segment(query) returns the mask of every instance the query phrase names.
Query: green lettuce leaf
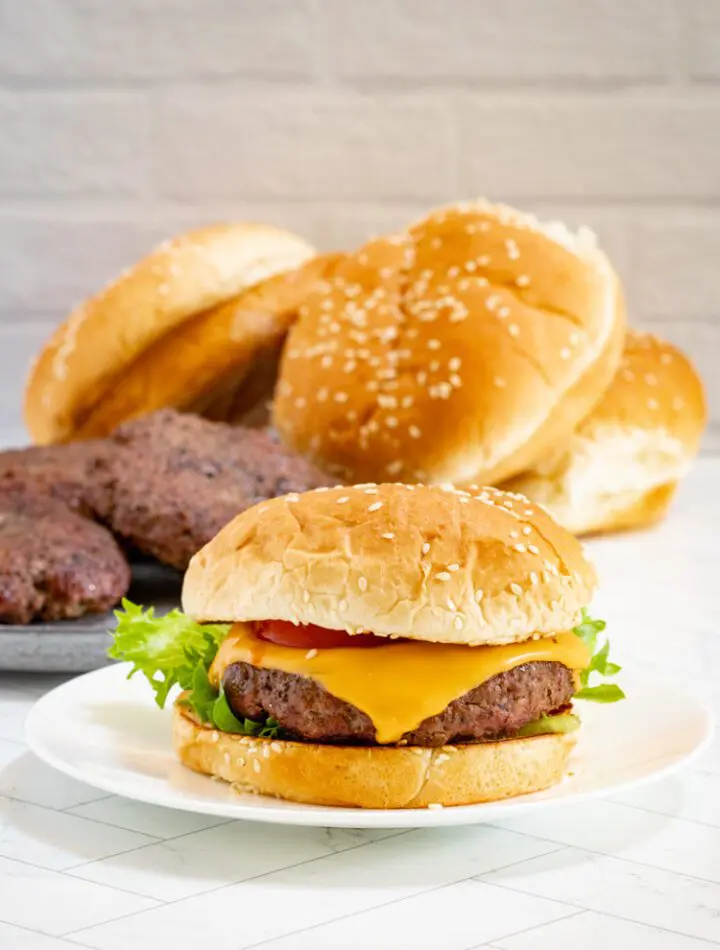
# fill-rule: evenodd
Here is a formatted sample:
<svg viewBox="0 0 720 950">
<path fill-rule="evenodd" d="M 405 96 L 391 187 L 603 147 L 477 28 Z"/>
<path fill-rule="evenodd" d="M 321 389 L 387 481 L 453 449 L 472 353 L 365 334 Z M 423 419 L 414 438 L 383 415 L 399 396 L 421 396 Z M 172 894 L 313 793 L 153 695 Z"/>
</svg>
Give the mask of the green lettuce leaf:
<svg viewBox="0 0 720 950">
<path fill-rule="evenodd" d="M 621 667 L 609 660 L 609 641 L 606 637 L 602 644 L 598 645 L 600 634 L 604 632 L 606 625 L 605 621 L 592 619 L 584 609 L 581 623 L 575 627 L 573 632 L 583 640 L 592 652 L 591 661 L 587 668 L 580 673 L 581 689 L 575 694 L 573 698 L 605 703 L 615 702 L 625 698 L 625 694 L 620 687 L 615 684 L 604 684 L 590 685 L 590 680 L 594 673 L 601 677 L 611 677 L 620 672 Z"/>
<path fill-rule="evenodd" d="M 112 634 L 114 641 L 108 652 L 110 658 L 132 662 L 129 678 L 139 672 L 145 676 L 154 691 L 156 704 L 164 708 L 170 692 L 176 686 L 187 692 L 183 700 L 203 722 L 213 725 L 220 731 L 271 738 L 277 737 L 281 731 L 278 722 L 271 718 L 264 722 L 238 719 L 232 711 L 222 689 L 218 691 L 210 682 L 208 672 L 219 647 L 229 632 L 232 624 L 199 624 L 176 609 L 161 617 L 156 617 L 153 608 L 146 610 L 125 599 L 122 603 L 123 610 L 114 612 L 118 624 Z"/>
<path fill-rule="evenodd" d="M 528 723 L 518 731 L 517 736 L 522 737 L 550 734 L 561 734 L 573 732 L 579 728 L 580 724 L 579 718 L 575 715 L 571 713 L 562 713 L 562 714 L 550 716 L 543 716 L 539 719 L 533 722 Z"/>
</svg>

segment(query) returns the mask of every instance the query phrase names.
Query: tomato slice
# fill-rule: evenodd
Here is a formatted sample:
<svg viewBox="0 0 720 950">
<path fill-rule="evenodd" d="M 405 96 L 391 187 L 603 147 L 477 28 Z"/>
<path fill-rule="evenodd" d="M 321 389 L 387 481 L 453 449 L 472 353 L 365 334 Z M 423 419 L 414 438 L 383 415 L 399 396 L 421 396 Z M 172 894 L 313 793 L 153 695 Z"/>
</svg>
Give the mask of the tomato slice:
<svg viewBox="0 0 720 950">
<path fill-rule="evenodd" d="M 388 643 L 388 639 L 370 634 L 350 634 L 345 631 L 325 628 L 312 624 L 296 624 L 280 620 L 256 621 L 255 630 L 258 637 L 282 646 L 306 649 L 323 649 L 337 647 L 373 647 Z"/>
</svg>

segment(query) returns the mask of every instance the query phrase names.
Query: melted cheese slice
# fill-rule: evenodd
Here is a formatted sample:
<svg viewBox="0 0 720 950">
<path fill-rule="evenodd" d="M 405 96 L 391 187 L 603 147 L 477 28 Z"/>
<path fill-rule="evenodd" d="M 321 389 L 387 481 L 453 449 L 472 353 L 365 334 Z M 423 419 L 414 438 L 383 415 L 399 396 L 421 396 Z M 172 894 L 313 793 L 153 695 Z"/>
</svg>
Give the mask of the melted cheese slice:
<svg viewBox="0 0 720 950">
<path fill-rule="evenodd" d="M 346 647 L 316 650 L 309 650 L 280 646 L 256 637 L 249 626 L 237 623 L 220 648 L 210 670 L 210 680 L 217 687 L 228 665 L 243 662 L 265 669 L 276 669 L 314 679 L 335 697 L 351 704 L 367 714 L 375 726 L 378 744 L 395 743 L 405 733 L 413 730 L 426 718 L 439 714 L 453 701 L 492 677 L 527 662 L 558 662 L 573 670 L 584 669 L 592 658 L 588 647 L 572 632 L 510 645 L 473 647 L 410 641 L 389 641 L 381 646 L 365 648 Z"/>
</svg>

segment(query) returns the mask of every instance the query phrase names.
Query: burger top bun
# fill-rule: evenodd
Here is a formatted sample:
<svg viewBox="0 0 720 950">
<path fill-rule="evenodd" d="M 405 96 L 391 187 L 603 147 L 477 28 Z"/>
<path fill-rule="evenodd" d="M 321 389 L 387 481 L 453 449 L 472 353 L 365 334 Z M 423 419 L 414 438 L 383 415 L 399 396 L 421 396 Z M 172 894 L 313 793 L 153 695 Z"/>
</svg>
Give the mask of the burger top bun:
<svg viewBox="0 0 720 950">
<path fill-rule="evenodd" d="M 255 506 L 234 519 L 192 559 L 184 580 L 183 611 L 200 621 L 223 622 L 277 619 L 358 633 L 368 631 L 378 635 L 457 644 L 495 644 L 522 641 L 536 635 L 548 635 L 574 627 L 591 597 L 597 579 L 577 540 L 524 498 L 492 489 L 458 490 L 436 486 L 371 484 L 288 495 Z"/>
<path fill-rule="evenodd" d="M 569 530 L 580 533 L 643 525 L 655 521 L 665 513 L 676 483 L 686 472 L 697 450 L 706 419 L 706 407 L 702 383 L 690 361 L 675 347 L 648 334 L 628 331 L 622 365 L 601 401 L 563 445 L 536 462 L 533 468 L 511 480 L 506 487 L 523 492 L 549 508 L 553 516 Z"/>
<path fill-rule="evenodd" d="M 346 481 L 401 479 L 405 481 L 470 483 L 496 481 L 520 471 L 569 434 L 600 399 L 619 363 L 626 320 L 617 276 L 589 233 L 572 234 L 561 224 L 545 225 L 512 209 L 480 201 L 438 211 L 401 234 L 375 240 L 356 253 L 339 256 L 327 276 L 306 299 L 284 351 L 274 407 L 274 423 L 288 442 Z"/>
<path fill-rule="evenodd" d="M 160 407 L 156 389 L 179 384 L 186 401 L 202 391 L 196 387 L 212 374 L 218 351 L 242 338 L 246 351 L 252 351 L 255 339 L 263 346 L 277 333 L 272 325 L 274 284 L 262 298 L 260 307 L 230 303 L 231 310 L 216 316 L 213 311 L 273 275 L 296 268 L 313 255 L 313 249 L 304 240 L 284 230 L 260 224 L 238 223 L 218 225 L 191 232 L 166 242 L 91 299 L 76 308 L 45 345 L 30 374 L 25 395 L 25 421 L 35 442 L 46 444 L 103 434 L 113 425 L 130 415 Z M 196 349 L 194 363 L 203 365 L 203 378 L 198 381 L 179 356 Z M 221 329 L 206 333 L 194 323 L 215 324 Z"/>
</svg>

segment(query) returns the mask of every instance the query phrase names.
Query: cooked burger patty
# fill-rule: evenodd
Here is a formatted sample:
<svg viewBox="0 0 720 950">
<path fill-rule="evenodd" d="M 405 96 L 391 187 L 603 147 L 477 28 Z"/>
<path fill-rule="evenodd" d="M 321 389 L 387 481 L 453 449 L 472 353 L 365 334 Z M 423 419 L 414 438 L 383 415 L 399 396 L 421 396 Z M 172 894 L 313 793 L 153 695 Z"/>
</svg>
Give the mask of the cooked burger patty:
<svg viewBox="0 0 720 950">
<path fill-rule="evenodd" d="M 116 604 L 127 591 L 130 580 L 130 570 L 126 560 L 110 533 L 104 528 L 76 514 L 61 502 L 35 494 L 27 489 L 0 492 L 0 623 L 26 624 L 35 619 L 49 620 L 78 617 L 87 613 L 104 612 Z"/>
<path fill-rule="evenodd" d="M 123 425 L 111 436 L 112 450 L 110 454 L 102 515 L 115 532 L 130 541 L 139 549 L 181 570 L 186 568 L 191 557 L 236 515 L 258 502 L 290 492 L 299 492 L 335 482 L 300 457 L 284 449 L 274 437 L 264 431 L 232 426 L 169 410 L 163 410 Z"/>
<path fill-rule="evenodd" d="M 436 746 L 454 742 L 498 739 L 512 736 L 523 726 L 567 704 L 576 690 L 572 671 L 558 662 L 530 662 L 495 676 L 451 703 L 444 711 L 421 722 L 417 728 L 402 737 L 409 745 Z M 355 706 L 335 697 L 312 679 L 274 669 L 262 669 L 246 663 L 229 665 L 224 674 L 223 683 L 228 702 L 236 716 L 259 720 L 271 715 L 292 738 L 316 742 L 332 743 L 371 744 L 375 742 L 375 729 L 369 717 Z"/>
<path fill-rule="evenodd" d="M 104 439 L 62 445 L 40 446 L 0 451 L 0 491 L 18 489 L 30 490 L 38 494 L 60 500 L 74 510 L 88 517 L 92 517 L 101 498 L 104 474 L 102 470 L 108 451 L 108 444 Z"/>
</svg>

